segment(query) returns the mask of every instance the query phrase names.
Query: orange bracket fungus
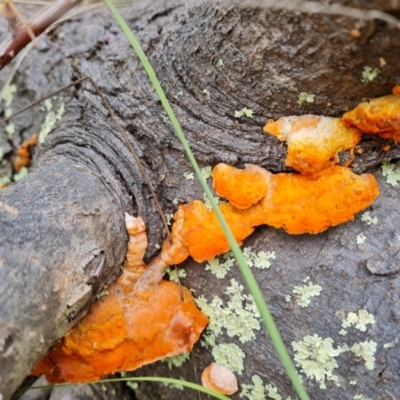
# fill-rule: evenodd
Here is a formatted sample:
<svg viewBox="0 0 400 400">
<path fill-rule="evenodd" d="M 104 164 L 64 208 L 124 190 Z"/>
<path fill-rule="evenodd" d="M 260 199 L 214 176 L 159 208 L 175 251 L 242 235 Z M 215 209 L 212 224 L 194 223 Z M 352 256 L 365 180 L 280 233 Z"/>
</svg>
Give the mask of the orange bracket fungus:
<svg viewBox="0 0 400 400">
<path fill-rule="evenodd" d="M 285 162 L 287 166 L 292 167 L 303 174 L 312 175 L 332 166 L 339 162 L 338 152 L 350 149 L 352 153 L 355 147 L 361 139 L 361 131 L 356 128 L 344 126 L 340 119 L 313 115 L 283 117 L 276 121 L 269 120 L 264 127 L 265 132 L 275 136 L 282 141 L 286 141 L 288 146 L 288 154 Z"/>
<path fill-rule="evenodd" d="M 343 122 L 346 126 L 355 126 L 363 131 L 363 132 L 371 134 L 377 134 L 385 139 L 391 139 L 396 142 L 400 142 L 400 86 L 395 86 L 393 89 L 393 94 L 377 98 L 372 99 L 368 102 L 362 102 L 354 109 L 344 114 L 342 118 Z"/>
<path fill-rule="evenodd" d="M 232 371 L 223 365 L 212 363 L 203 371 L 201 378 L 203 386 L 225 395 L 232 395 L 238 391 L 238 386 L 236 377 Z"/>
<path fill-rule="evenodd" d="M 127 217 L 127 226 L 131 237 L 128 247 L 127 264 L 122 275 L 108 290 L 108 294 L 92 305 L 90 313 L 40 361 L 32 373 L 36 375 L 44 374 L 51 383 L 68 382 L 84 382 L 98 379 L 106 375 L 120 371 L 128 371 L 164 358 L 190 351 L 208 322 L 208 318 L 198 309 L 189 290 L 172 282 L 161 281 L 148 297 L 136 296 L 132 289 L 141 274 L 146 268 L 142 259 L 148 244 L 143 222 L 140 218 Z"/>
</svg>

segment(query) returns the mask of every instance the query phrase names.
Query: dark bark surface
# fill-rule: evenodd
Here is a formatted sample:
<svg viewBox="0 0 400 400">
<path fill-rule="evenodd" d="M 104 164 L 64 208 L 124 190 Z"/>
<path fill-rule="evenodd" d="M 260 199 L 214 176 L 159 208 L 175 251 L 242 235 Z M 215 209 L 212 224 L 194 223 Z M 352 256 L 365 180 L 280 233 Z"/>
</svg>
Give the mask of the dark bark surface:
<svg viewBox="0 0 400 400">
<path fill-rule="evenodd" d="M 159 3 L 124 13 L 153 66 L 201 165 L 255 163 L 275 172 L 284 171 L 285 145 L 261 131 L 268 118 L 313 113 L 337 117 L 366 98 L 388 94 L 399 79 L 400 34 L 382 21 L 360 21 L 342 16 L 310 15 L 293 12 L 205 5 L 182 7 L 179 2 Z M 152 258 L 165 233 L 148 190 L 134 162 L 93 88 L 86 83 L 53 100 L 57 107 L 64 102 L 66 110 L 61 122 L 37 149 L 33 170 L 26 178 L 0 192 L 0 201 L 17 210 L 0 208 L 0 300 L 0 391 L 7 399 L 45 351 L 79 319 L 101 289 L 118 275 L 124 258 L 126 238 L 123 220 L 124 210 L 143 217 L 148 228 L 150 243 L 147 258 Z M 359 219 L 316 236 L 291 236 L 268 227 L 261 228 L 244 244 L 258 251 L 275 251 L 276 257 L 268 271 L 255 270 L 256 277 L 292 355 L 291 342 L 313 334 L 334 339 L 334 347 L 369 340 L 377 342 L 375 369 L 370 371 L 350 351 L 339 355 L 335 372 L 341 386 L 329 383 L 321 390 L 313 380 L 303 379 L 313 399 L 353 399 L 357 393 L 372 399 L 400 398 L 400 354 L 398 345 L 400 306 L 398 189 L 388 185 L 381 177 L 379 165 L 383 159 L 396 159 L 400 154 L 400 147 L 392 144 L 388 153 L 382 151 L 383 143 L 366 137 L 362 145 L 365 150 L 353 163 L 356 172 L 371 171 L 380 179 L 381 194 L 370 210 L 379 222 L 369 227 Z M 124 36 L 107 12 L 99 11 L 62 25 L 56 32 L 39 39 L 40 46 L 29 53 L 15 79 L 19 93 L 11 105 L 14 109 L 86 74 L 95 80 L 111 104 L 145 166 L 165 212 L 172 213 L 179 204 L 204 197 L 198 184 L 182 176 L 191 168 L 156 95 Z M 283 399 L 295 395 L 265 331 L 261 329 L 256 340 L 242 344 L 235 338 L 223 337 L 219 341 L 238 344 L 246 353 L 245 369 L 238 382 L 248 384 L 254 374 L 277 387 Z M 211 300 L 213 294 L 222 298 L 231 278 L 242 280 L 235 268 L 221 281 L 190 260 L 184 284 Z M 165 364 L 144 367 L 138 374 L 167 375 L 199 381 L 199 374 L 212 359 L 210 351 L 199 346 L 181 369 L 169 371 Z M 15 119 L 16 132 L 12 138 L 2 137 L 1 145 L 8 161 L 12 147 L 38 130 L 45 114 L 36 109 Z M 356 312 L 363 308 L 375 315 L 376 323 L 363 332 L 353 329 L 340 337 L 340 313 Z M 284 299 L 308 277 L 324 289 L 306 309 Z M 192 391 L 182 392 L 152 384 L 141 384 L 137 392 L 138 399 L 198 398 Z M 382 71 L 372 83 L 361 83 L 361 74 L 365 65 Z M 254 111 L 254 118 L 234 119 L 234 112 L 246 106 Z M 297 104 L 299 92 L 315 94 L 315 103 Z M 348 32 L 357 26 L 362 36 L 355 40 Z M 363 232 L 367 238 L 364 244 L 356 244 L 356 236 Z M 383 348 L 384 344 L 394 342 L 394 348 Z M 387 62 L 381 68 L 380 57 Z"/>
</svg>

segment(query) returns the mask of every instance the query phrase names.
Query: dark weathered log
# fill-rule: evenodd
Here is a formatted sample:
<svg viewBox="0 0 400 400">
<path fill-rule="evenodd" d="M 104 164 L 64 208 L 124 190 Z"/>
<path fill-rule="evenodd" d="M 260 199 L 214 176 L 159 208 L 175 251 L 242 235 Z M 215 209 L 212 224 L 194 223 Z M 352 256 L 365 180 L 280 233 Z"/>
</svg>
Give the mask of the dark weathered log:
<svg viewBox="0 0 400 400">
<path fill-rule="evenodd" d="M 198 160 L 203 166 L 223 162 L 235 165 L 255 163 L 276 172 L 284 170 L 285 145 L 262 133 L 262 127 L 268 118 L 309 113 L 338 116 L 363 99 L 389 93 L 399 74 L 400 34 L 382 21 L 359 21 L 347 17 L 202 4 L 188 7 L 169 0 L 124 13 L 149 58 L 171 102 Z M 0 336 L 3 350 L 0 354 L 0 391 L 6 399 L 50 345 L 65 333 L 87 308 L 102 286 L 116 277 L 123 262 L 126 238 L 122 213 L 135 211 L 145 219 L 151 237 L 147 259 L 154 255 L 163 236 L 161 221 L 136 165 L 93 89 L 86 83 L 55 101 L 65 103 L 66 111 L 62 121 L 37 150 L 34 171 L 23 180 L 1 192 L 0 269 L 3 278 L 0 284 Z M 399 347 L 384 349 L 383 344 L 394 341 L 398 334 L 400 277 L 398 268 L 400 243 L 397 238 L 400 219 L 396 204 L 397 191 L 381 180 L 381 196 L 372 208 L 380 223 L 368 227 L 360 219 L 317 236 L 293 236 L 268 228 L 261 228 L 244 244 L 256 250 L 275 250 L 276 258 L 268 271 L 254 270 L 290 351 L 290 343 L 316 333 L 323 338 L 332 337 L 335 346 L 369 340 L 377 342 L 375 370 L 369 371 L 350 352 L 341 355 L 334 373 L 339 376 L 340 387 L 328 383 L 328 390 L 320 389 L 315 381 L 304 379 L 313 398 L 351 399 L 357 394 L 376 399 L 400 396 Z M 97 12 L 81 20 L 64 23 L 55 36 L 39 38 L 40 46 L 28 55 L 16 80 L 20 96 L 12 103 L 13 109 L 81 76 L 90 75 L 97 82 L 115 110 L 151 178 L 165 212 L 170 213 L 176 209 L 174 199 L 181 203 L 203 197 L 195 181 L 186 180 L 182 174 L 190 169 L 179 143 L 143 70 L 116 24 L 106 12 Z M 236 338 L 223 337 L 246 351 L 245 370 L 239 377 L 240 384 L 249 383 L 254 374 L 275 385 L 283 397 L 294 396 L 293 390 L 264 331 L 260 331 L 256 340 L 243 344 Z M 189 261 L 185 284 L 196 290 L 195 295 L 222 296 L 231 277 L 240 280 L 239 272 L 232 269 L 223 282 L 218 281 L 201 266 Z M 400 156 L 400 146 L 392 145 L 388 154 L 381 151 L 382 145 L 367 138 L 363 144 L 366 151 L 353 162 L 359 172 L 369 169 L 379 175 L 379 164 L 383 158 L 392 159 Z M 336 312 L 354 312 L 366 308 L 379 321 L 364 333 L 352 329 L 345 337 L 338 335 L 341 323 Z M 308 276 L 323 288 L 321 295 L 306 309 L 284 299 Z M 32 121 L 22 116 L 15 119 L 16 133 L 11 140 L 15 145 L 38 129 L 45 114 L 31 111 Z M 138 390 L 139 399 L 178 398 L 173 390 L 146 384 Z M 189 360 L 184 370 L 168 371 L 165 366 L 149 366 L 138 373 L 167 374 L 196 380 Z M 194 352 L 198 381 L 201 370 L 212 358 L 209 351 L 200 347 Z M 361 74 L 365 66 L 380 68 L 380 73 L 373 82 L 361 83 Z M 254 118 L 234 119 L 234 112 L 246 106 L 254 110 Z M 297 104 L 299 92 L 315 94 L 314 103 Z M 365 245 L 356 244 L 356 236 L 363 231 L 367 237 Z M 357 26 L 362 36 L 356 40 L 348 32 Z M 184 398 L 196 398 L 190 390 Z M 387 63 L 382 68 L 380 58 Z"/>
</svg>

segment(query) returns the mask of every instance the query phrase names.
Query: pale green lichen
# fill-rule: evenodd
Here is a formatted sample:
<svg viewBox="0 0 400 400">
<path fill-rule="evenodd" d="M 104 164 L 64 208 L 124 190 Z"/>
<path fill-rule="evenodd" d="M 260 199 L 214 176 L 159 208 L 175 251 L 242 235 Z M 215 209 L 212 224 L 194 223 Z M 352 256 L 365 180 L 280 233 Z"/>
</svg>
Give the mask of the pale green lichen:
<svg viewBox="0 0 400 400">
<path fill-rule="evenodd" d="M 104 290 L 102 291 L 99 293 L 98 293 L 96 297 L 98 298 L 96 299 L 99 299 L 108 295 L 109 294 L 108 290 Z"/>
<path fill-rule="evenodd" d="M 183 175 L 186 180 L 194 180 L 194 172 L 188 171 L 183 174 Z"/>
<path fill-rule="evenodd" d="M 340 334 L 338 335 L 344 336 L 348 333 L 347 332 L 345 329 L 341 329 L 338 333 Z"/>
<path fill-rule="evenodd" d="M 267 397 L 274 400 L 283 400 L 281 395 L 278 392 L 277 388 L 274 386 L 270 384 L 266 384 L 265 387 Z M 285 400 L 291 400 L 291 397 L 289 397 Z"/>
<path fill-rule="evenodd" d="M 15 94 L 17 89 L 16 85 L 12 84 L 7 87 L 4 93 L 3 98 L 5 104 L 5 108 L 9 108 L 12 102 L 14 95 Z"/>
<path fill-rule="evenodd" d="M 370 399 L 361 394 L 356 394 L 353 399 L 356 400 L 370 400 Z"/>
<path fill-rule="evenodd" d="M 212 352 L 215 362 L 228 368 L 232 371 L 237 373 L 242 374 L 244 368 L 244 364 L 245 354 L 240 347 L 233 343 L 222 343 L 213 347 Z"/>
<path fill-rule="evenodd" d="M 373 370 L 375 365 L 375 355 L 377 347 L 377 343 L 371 340 L 354 344 L 350 349 L 357 357 L 359 357 L 363 358 L 365 363 L 365 367 L 369 370 Z"/>
<path fill-rule="evenodd" d="M 366 224 L 370 226 L 370 225 L 374 224 L 375 226 L 378 222 L 378 218 L 376 217 L 371 217 L 370 213 L 368 210 L 361 215 L 361 220 L 366 223 Z"/>
<path fill-rule="evenodd" d="M 174 389 L 183 390 L 184 390 L 184 386 L 178 383 L 167 383 L 163 382 L 163 385 L 166 387 Z M 184 379 L 182 378 L 181 378 L 182 380 Z"/>
<path fill-rule="evenodd" d="M 177 198 L 175 198 L 172 200 L 172 204 L 177 205 L 178 205 L 179 201 Z"/>
<path fill-rule="evenodd" d="M 171 225 L 172 220 L 173 218 L 173 214 L 171 213 L 166 213 L 165 216 L 167 224 L 167 225 Z"/>
<path fill-rule="evenodd" d="M 261 378 L 257 375 L 253 375 L 251 379 L 253 383 L 254 384 L 242 384 L 242 390 L 240 394 L 240 398 L 245 398 L 249 400 L 261 400 L 265 399 L 265 392 L 263 382 Z"/>
<path fill-rule="evenodd" d="M 5 176 L 4 177 L 0 177 L 0 188 L 7 185 L 11 182 L 9 177 Z"/>
<path fill-rule="evenodd" d="M 375 320 L 374 316 L 364 309 L 360 309 L 357 314 L 353 312 L 348 312 L 347 317 L 343 320 L 342 324 L 342 328 L 345 329 L 349 327 L 353 326 L 357 329 L 363 332 L 365 332 L 368 324 L 372 324 L 371 325 L 375 324 Z"/>
<path fill-rule="evenodd" d="M 269 269 L 271 265 L 271 264 L 269 260 L 273 259 L 277 259 L 274 251 L 267 251 L 269 252 L 261 251 L 256 254 L 253 251 L 250 247 L 247 247 L 243 249 L 243 255 L 245 258 L 249 267 L 253 267 L 253 266 L 260 269 Z"/>
<path fill-rule="evenodd" d="M 16 181 L 20 180 L 28 174 L 28 168 L 24 167 L 22 167 L 18 173 L 13 175 L 13 180 Z"/>
<path fill-rule="evenodd" d="M 57 111 L 58 112 L 50 111 L 52 108 L 52 105 L 46 105 L 45 101 L 45 105 L 46 109 L 50 112 L 48 112 L 42 125 L 39 134 L 39 143 L 43 143 L 46 138 L 53 128 L 56 122 L 60 120 L 61 120 L 62 117 L 65 111 L 65 107 L 63 101 Z"/>
<path fill-rule="evenodd" d="M 211 202 L 210 202 L 205 193 L 203 193 L 203 201 L 204 205 L 207 210 L 212 210 Z M 216 196 L 213 196 L 213 198 L 216 203 L 217 204 L 219 204 L 223 203 L 223 202 L 220 197 Z"/>
<path fill-rule="evenodd" d="M 208 302 L 204 296 L 197 297 L 196 302 L 200 309 L 209 317 L 210 321 L 206 332 L 203 336 L 203 345 L 208 346 L 214 346 L 217 338 L 225 329 L 228 336 L 233 337 L 238 337 L 239 341 L 243 343 L 247 342 L 255 338 L 255 330 L 260 330 L 260 316 L 253 299 L 250 295 L 243 294 L 244 287 L 232 278 L 230 281 L 231 285 L 223 292 L 230 298 L 226 304 L 217 296 L 213 296 L 212 302 Z"/>
<path fill-rule="evenodd" d="M 386 177 L 386 182 L 392 186 L 396 187 L 398 183 L 400 180 L 400 169 L 399 167 L 398 169 L 396 164 L 392 164 L 388 162 L 383 162 L 381 167 L 383 176 Z"/>
<path fill-rule="evenodd" d="M 302 308 L 308 307 L 311 302 L 311 298 L 314 297 L 319 296 L 323 288 L 319 285 L 315 285 L 311 282 L 308 282 L 308 285 L 302 286 L 295 286 L 293 289 L 293 293 L 297 295 L 297 297 L 296 301 L 299 306 L 304 307 Z"/>
<path fill-rule="evenodd" d="M 217 65 L 219 67 L 224 68 L 225 66 L 224 61 L 221 59 L 219 59 Z"/>
<path fill-rule="evenodd" d="M 169 267 L 164 270 L 164 276 L 168 276 L 170 281 L 177 283 L 179 283 L 181 278 L 182 279 L 185 278 L 187 276 L 186 271 L 182 268 L 181 267 L 177 268 L 173 267 Z"/>
<path fill-rule="evenodd" d="M 209 271 L 219 279 L 223 279 L 230 270 L 233 265 L 234 265 L 235 261 L 235 259 L 232 252 L 228 252 L 221 256 L 207 262 L 205 269 Z"/>
<path fill-rule="evenodd" d="M 235 111 L 234 117 L 236 118 L 240 118 L 246 116 L 244 117 L 253 118 L 253 115 L 254 111 L 246 107 L 245 107 L 240 110 Z"/>
<path fill-rule="evenodd" d="M 124 383 L 126 384 L 125 385 L 131 389 L 135 391 L 136 390 L 138 389 L 138 383 L 136 382 L 128 381 Z"/>
<path fill-rule="evenodd" d="M 395 347 L 395 343 L 393 342 L 388 342 L 390 343 L 386 343 L 383 345 L 384 349 L 390 349 Z"/>
<path fill-rule="evenodd" d="M 201 92 L 204 93 L 206 96 L 209 103 L 210 100 L 210 95 L 211 97 L 209 90 L 207 89 L 205 89 Z"/>
<path fill-rule="evenodd" d="M 357 381 L 355 380 L 353 380 L 348 383 L 353 386 L 357 385 Z"/>
<path fill-rule="evenodd" d="M 14 136 L 13 135 L 15 132 L 15 127 L 14 123 L 8 123 L 5 128 L 5 131 L 8 137 Z"/>
<path fill-rule="evenodd" d="M 298 96 L 298 101 L 296 102 L 300 105 L 301 105 L 305 102 L 312 103 L 314 102 L 315 96 L 314 94 L 310 94 L 305 92 L 301 92 Z"/>
<path fill-rule="evenodd" d="M 211 166 L 207 166 L 202 168 L 201 167 L 200 171 L 205 180 L 210 179 L 208 178 L 212 177 L 212 168 Z"/>
<path fill-rule="evenodd" d="M 356 236 L 356 243 L 359 244 L 363 244 L 367 238 L 363 233 L 361 233 Z"/>
<path fill-rule="evenodd" d="M 302 341 L 296 342 L 292 342 L 292 346 L 295 352 L 294 359 L 297 365 L 301 368 L 301 372 L 305 374 L 308 378 L 315 379 L 321 389 L 326 389 L 326 381 L 338 382 L 338 377 L 333 374 L 333 372 L 338 366 L 336 359 L 345 349 L 339 347 L 336 349 L 333 348 L 333 339 L 329 338 L 323 339 L 316 334 L 312 336 L 305 336 Z"/>
<path fill-rule="evenodd" d="M 291 300 L 291 295 L 287 295 L 286 294 L 285 299 L 286 302 L 290 302 Z"/>
<path fill-rule="evenodd" d="M 362 72 L 362 76 L 361 81 L 364 83 L 372 82 L 378 75 L 380 72 L 381 71 L 377 68 L 373 68 L 369 66 L 365 66 Z"/>
<path fill-rule="evenodd" d="M 185 352 L 187 353 L 182 353 L 182 354 L 171 357 L 166 357 L 161 361 L 167 363 L 169 369 L 172 369 L 173 367 L 177 368 L 182 366 L 190 357 L 190 352 Z"/>
<path fill-rule="evenodd" d="M 175 99 L 179 99 L 183 94 L 183 93 L 184 92 L 180 91 L 175 95 Z"/>
</svg>

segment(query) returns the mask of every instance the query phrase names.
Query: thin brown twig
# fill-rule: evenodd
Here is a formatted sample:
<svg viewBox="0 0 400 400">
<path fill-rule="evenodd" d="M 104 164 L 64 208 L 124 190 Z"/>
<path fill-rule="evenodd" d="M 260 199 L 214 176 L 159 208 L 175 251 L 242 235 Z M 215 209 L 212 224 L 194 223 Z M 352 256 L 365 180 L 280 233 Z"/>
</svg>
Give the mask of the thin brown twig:
<svg viewBox="0 0 400 400">
<path fill-rule="evenodd" d="M 29 24 L 24 17 L 20 12 L 16 6 L 14 4 L 12 0 L 7 0 L 6 5 L 11 8 L 12 12 L 16 15 L 22 24 L 22 27 L 25 28 L 29 36 L 31 41 L 33 42 L 35 46 L 38 46 L 38 42 L 36 37 Z"/>
<path fill-rule="evenodd" d="M 166 219 L 150 180 L 139 158 L 128 139 L 128 136 L 119 123 L 110 105 L 96 84 L 90 76 L 85 76 L 58 89 L 42 98 L 35 101 L 9 116 L 0 121 L 0 125 L 1 125 L 30 108 L 55 95 L 61 92 L 86 80 L 89 80 L 100 97 L 108 112 L 111 118 L 117 127 L 127 146 L 134 158 L 139 168 L 140 172 L 148 187 L 154 200 L 167 234 L 169 240 L 171 239 Z"/>
<path fill-rule="evenodd" d="M 31 40 L 28 30 L 31 29 L 31 30 L 35 36 L 38 36 L 68 11 L 80 3 L 81 0 L 56 0 L 51 3 L 40 12 L 34 16 L 32 20 L 25 26 L 15 28 L 12 35 L 4 42 L 0 46 L 0 70 L 10 62 Z"/>
</svg>

